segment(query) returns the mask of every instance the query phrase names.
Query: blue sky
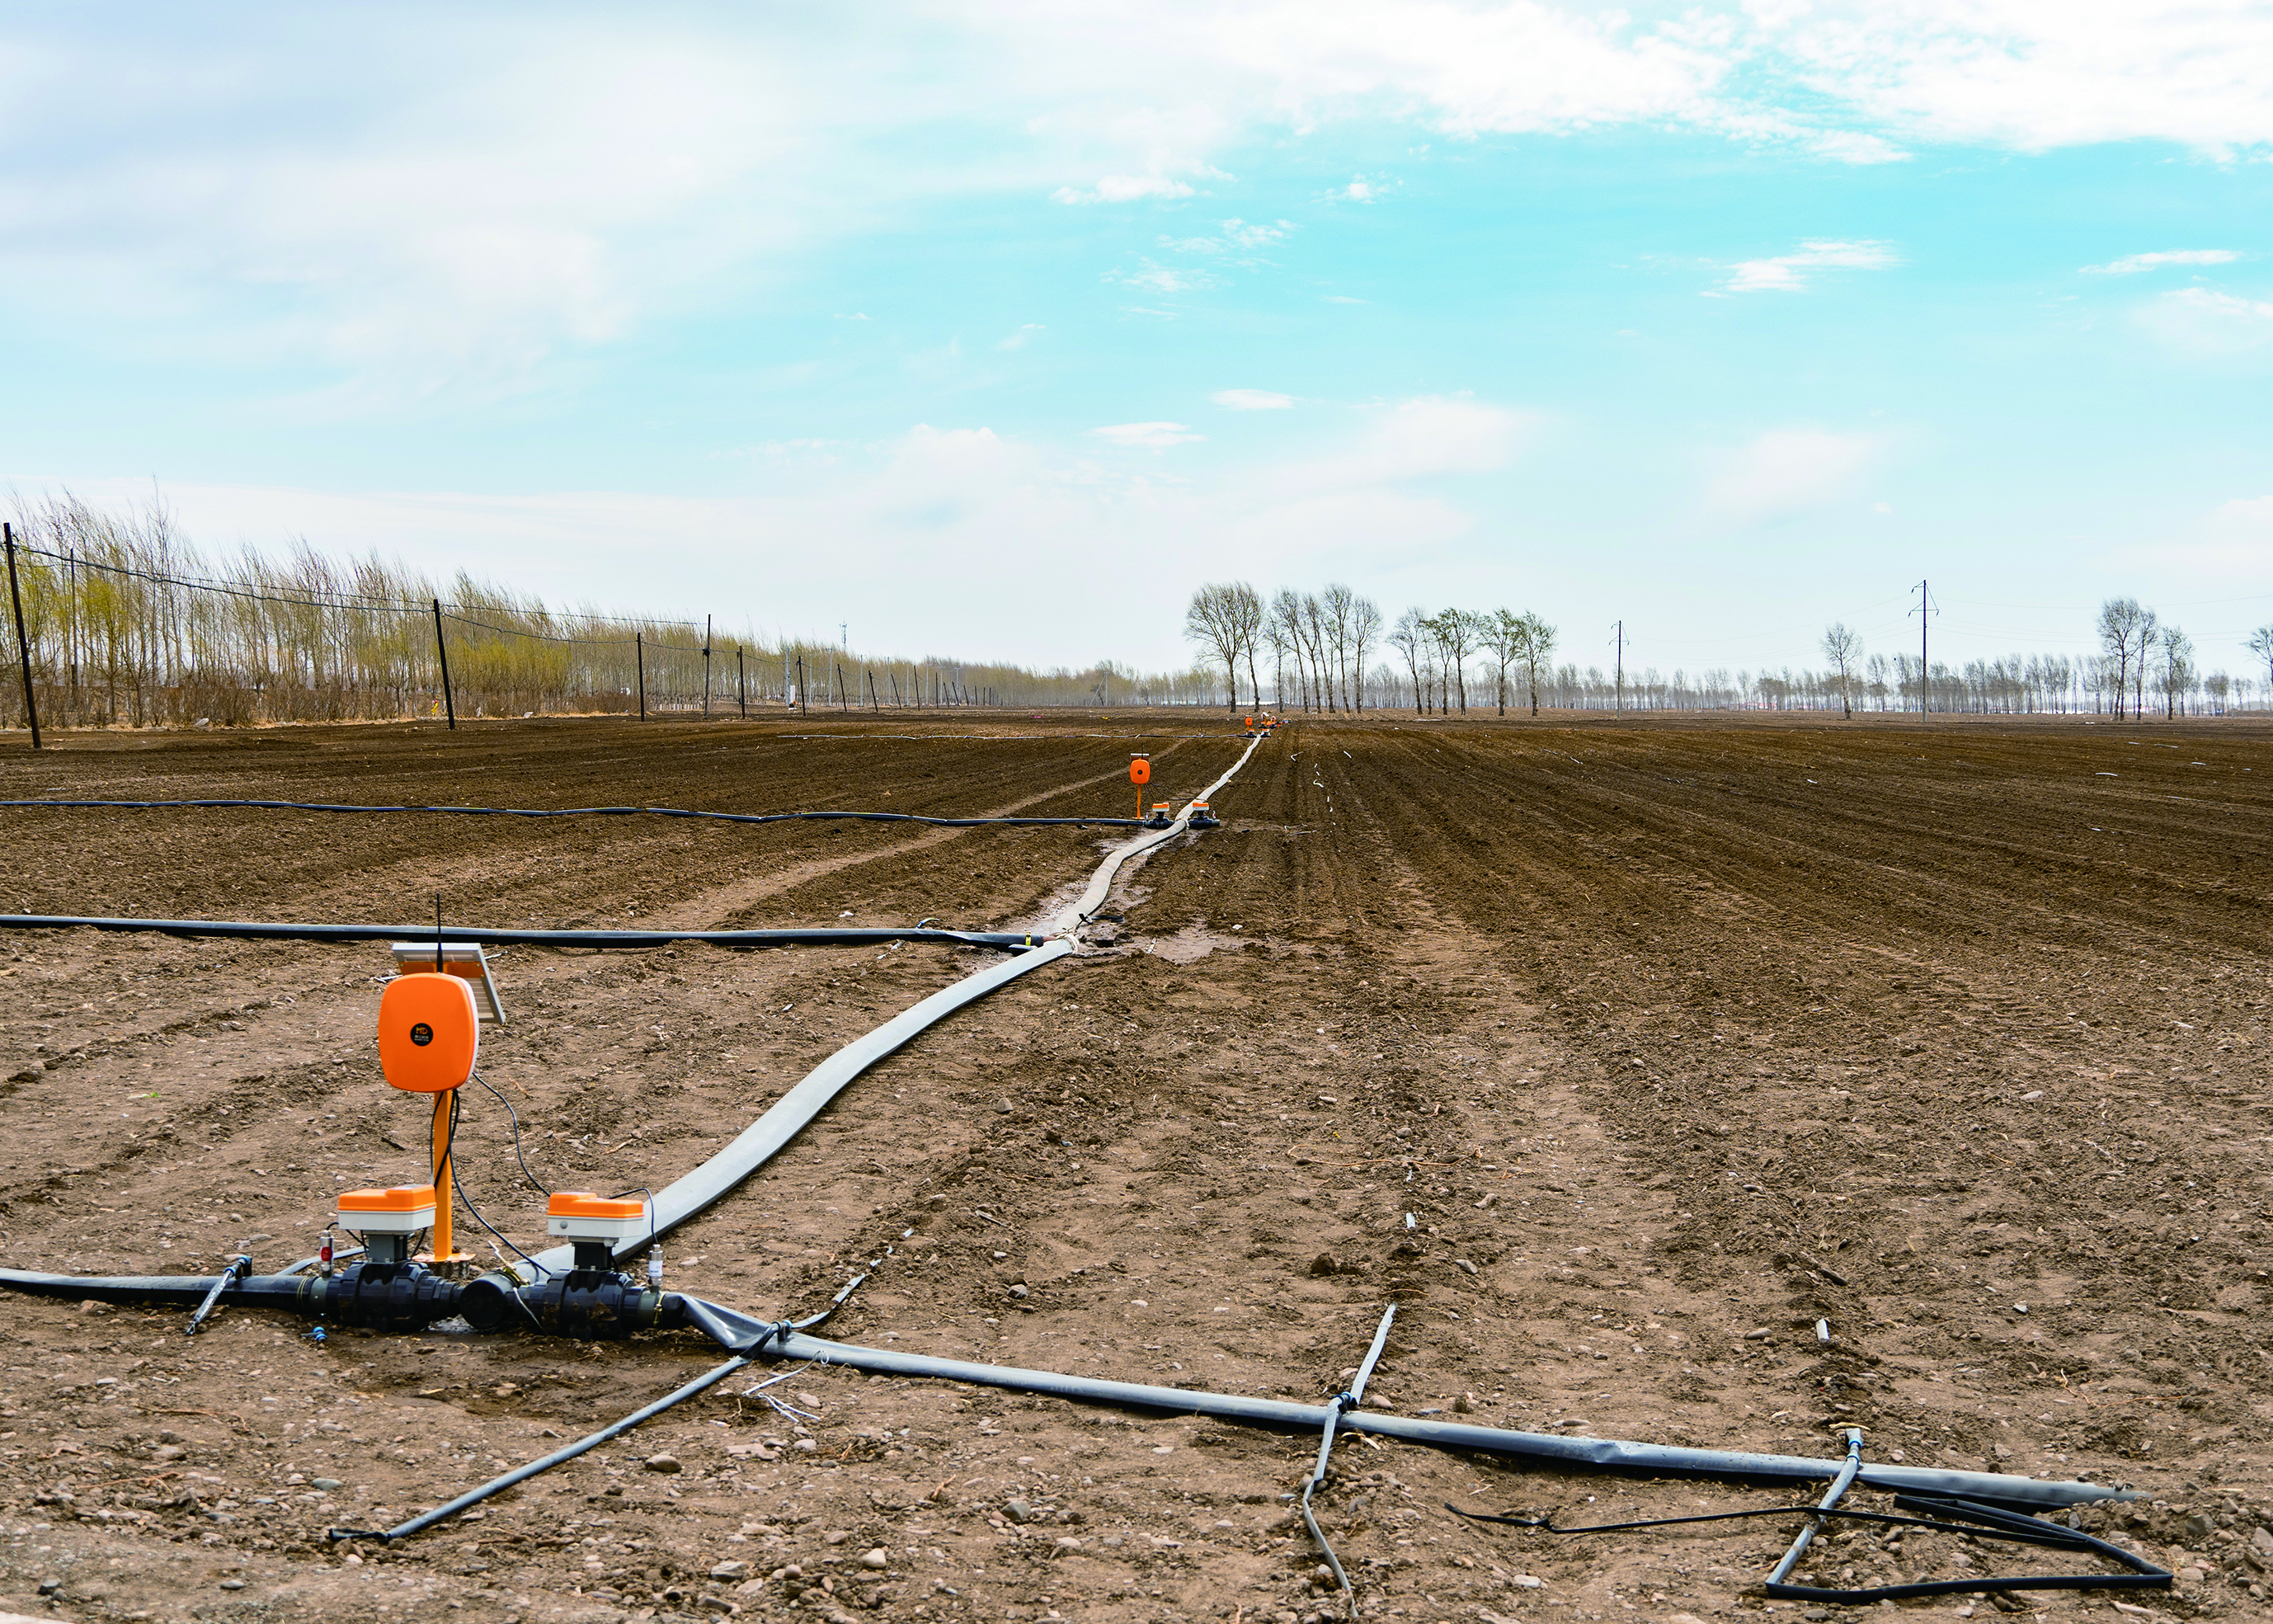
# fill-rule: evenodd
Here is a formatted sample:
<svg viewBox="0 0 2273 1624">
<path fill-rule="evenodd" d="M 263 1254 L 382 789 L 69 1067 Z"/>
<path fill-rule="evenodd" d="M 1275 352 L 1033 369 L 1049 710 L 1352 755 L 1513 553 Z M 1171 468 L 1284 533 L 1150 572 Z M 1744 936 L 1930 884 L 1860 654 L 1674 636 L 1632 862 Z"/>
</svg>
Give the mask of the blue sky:
<svg viewBox="0 0 2273 1624">
<path fill-rule="evenodd" d="M 2241 635 L 2273 619 L 2273 5 L 2064 7 L 1999 0 L 1602 9 L 1537 4 L 1194 4 L 600 9 L 22 7 L 0 29 L 1 477 L 119 500 L 158 485 L 200 541 L 380 549 L 427 566 L 467 565 L 551 596 L 814 634 L 849 620 L 856 647 L 1051 662 L 1182 663 L 1181 603 L 1202 579 L 1354 583 L 1383 604 L 1534 607 L 1562 626 L 1566 657 L 1602 660 L 1623 617 L 1635 667 L 1804 665 L 1833 618 L 1884 652 L 1915 645 L 1907 589 L 1933 579 L 1939 656 L 2081 650 L 2100 597 L 2134 592 L 2194 633 L 2206 665 L 2249 669 Z"/>
</svg>

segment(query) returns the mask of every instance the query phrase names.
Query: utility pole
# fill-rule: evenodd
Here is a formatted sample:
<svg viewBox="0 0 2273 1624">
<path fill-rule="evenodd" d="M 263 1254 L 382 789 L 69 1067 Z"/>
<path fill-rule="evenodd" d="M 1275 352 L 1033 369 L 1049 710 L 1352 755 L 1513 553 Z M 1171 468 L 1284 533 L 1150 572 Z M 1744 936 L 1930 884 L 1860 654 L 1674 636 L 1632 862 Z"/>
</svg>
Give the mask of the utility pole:
<svg viewBox="0 0 2273 1624">
<path fill-rule="evenodd" d="M 1615 710 L 1622 714 L 1623 707 L 1623 621 L 1621 618 L 1615 625 L 1616 654 L 1614 662 L 1615 676 Z"/>
<path fill-rule="evenodd" d="M 15 543 L 11 524 L 0 525 L 0 537 L 4 537 L 6 563 L 15 622 L 19 638 L 23 691 L 33 749 L 36 751 L 42 748 L 34 700 L 32 669 L 26 621 L 18 579 Z"/>
<path fill-rule="evenodd" d="M 1927 657 L 1928 645 L 1927 623 L 1933 610 L 1926 579 L 1923 578 L 1913 590 L 1919 596 L 1919 603 L 1910 611 L 1918 614 L 1921 621 L 1920 665 L 1919 670 L 1920 712 L 1923 718 L 1930 708 L 1930 668 Z"/>
<path fill-rule="evenodd" d="M 454 704 L 447 660 L 446 643 L 444 635 L 443 619 L 438 598 L 433 601 L 432 607 L 438 646 L 438 652 L 449 731 L 454 731 Z"/>
<path fill-rule="evenodd" d="M 840 644 L 843 650 L 849 654 L 849 623 L 840 622 Z"/>
</svg>

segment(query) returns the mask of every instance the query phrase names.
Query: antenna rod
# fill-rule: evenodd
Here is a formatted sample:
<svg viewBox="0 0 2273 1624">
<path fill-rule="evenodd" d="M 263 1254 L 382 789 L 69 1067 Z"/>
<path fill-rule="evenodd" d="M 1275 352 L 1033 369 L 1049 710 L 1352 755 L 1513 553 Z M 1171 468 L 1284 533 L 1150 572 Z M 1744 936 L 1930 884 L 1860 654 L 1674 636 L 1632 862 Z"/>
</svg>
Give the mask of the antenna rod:
<svg viewBox="0 0 2273 1624">
<path fill-rule="evenodd" d="M 435 958 L 435 966 L 437 974 L 444 973 L 443 906 L 441 893 L 438 891 L 435 898 L 436 937 Z"/>
</svg>

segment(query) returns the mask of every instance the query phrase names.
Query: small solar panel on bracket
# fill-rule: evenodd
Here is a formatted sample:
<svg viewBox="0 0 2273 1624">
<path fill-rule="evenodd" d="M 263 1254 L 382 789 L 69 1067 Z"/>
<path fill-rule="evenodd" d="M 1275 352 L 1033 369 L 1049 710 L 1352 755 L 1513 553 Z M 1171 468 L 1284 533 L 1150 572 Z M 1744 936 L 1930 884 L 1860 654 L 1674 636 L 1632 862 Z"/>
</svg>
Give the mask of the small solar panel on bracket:
<svg viewBox="0 0 2273 1624">
<path fill-rule="evenodd" d="M 442 944 L 439 948 L 440 972 L 467 980 L 473 993 L 479 1022 L 501 1026 L 506 1024 L 499 993 L 484 949 L 480 944 Z M 389 945 L 397 974 L 436 971 L 438 947 L 432 941 L 395 941 Z"/>
</svg>

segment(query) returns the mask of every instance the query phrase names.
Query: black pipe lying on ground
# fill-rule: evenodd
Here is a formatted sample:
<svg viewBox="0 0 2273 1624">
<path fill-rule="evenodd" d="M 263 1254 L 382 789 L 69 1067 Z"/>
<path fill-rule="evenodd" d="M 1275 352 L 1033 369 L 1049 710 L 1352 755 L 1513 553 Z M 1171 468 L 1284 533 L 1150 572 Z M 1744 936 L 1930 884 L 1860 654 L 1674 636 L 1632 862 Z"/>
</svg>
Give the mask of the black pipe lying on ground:
<svg viewBox="0 0 2273 1624">
<path fill-rule="evenodd" d="M 524 1328 L 588 1340 L 624 1338 L 641 1330 L 694 1329 L 733 1354 L 834 1365 L 878 1374 L 937 1379 L 1165 1414 L 1197 1414 L 1288 1432 L 1318 1432 L 1338 1407 L 1126 1382 L 940 1357 L 825 1340 L 694 1297 L 652 1290 L 629 1277 L 603 1270 L 575 1270 L 529 1286 L 497 1273 L 464 1283 L 442 1279 L 421 1267 L 361 1264 L 330 1277 L 254 1276 L 223 1287 L 221 1302 L 286 1309 L 348 1327 L 408 1332 L 461 1315 L 478 1332 Z M 1832 1482 L 1845 1462 L 1543 1434 L 1346 1409 L 1335 1419 L 1339 1429 L 1560 1469 L 1782 1486 Z M 1956 1497 L 2025 1512 L 2136 1496 L 2102 1485 L 1872 1462 L 1860 1467 L 1856 1481 L 1890 1492 Z M 0 1288 L 66 1298 L 194 1306 L 214 1289 L 214 1278 L 107 1278 L 0 1271 Z"/>
<path fill-rule="evenodd" d="M 493 947 L 519 946 L 639 951 L 688 942 L 737 950 L 799 946 L 874 946 L 896 942 L 937 944 L 1021 951 L 1038 945 L 1029 934 L 931 929 L 849 928 L 728 930 L 525 929 L 371 924 L 338 925 L 0 914 L 0 929 L 61 929 L 83 928 L 110 931 L 143 932 L 187 937 L 347 943 L 414 940 L 470 943 Z"/>
<path fill-rule="evenodd" d="M 341 813 L 422 813 L 530 818 L 646 816 L 755 824 L 797 821 L 910 822 L 945 827 L 1016 826 L 1143 827 L 1142 820 L 1111 817 L 1033 817 L 1003 816 L 947 817 L 874 811 L 820 811 L 752 815 L 657 807 L 633 806 L 540 809 L 460 806 L 368 805 L 291 802 L 283 801 L 201 799 L 164 801 L 0 800 L 0 808 L 94 809 L 247 808 Z"/>
</svg>

